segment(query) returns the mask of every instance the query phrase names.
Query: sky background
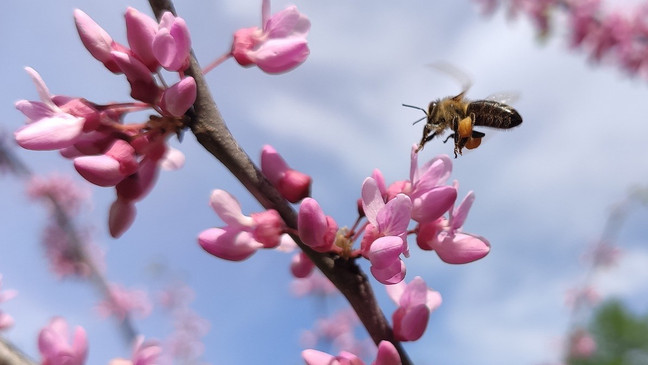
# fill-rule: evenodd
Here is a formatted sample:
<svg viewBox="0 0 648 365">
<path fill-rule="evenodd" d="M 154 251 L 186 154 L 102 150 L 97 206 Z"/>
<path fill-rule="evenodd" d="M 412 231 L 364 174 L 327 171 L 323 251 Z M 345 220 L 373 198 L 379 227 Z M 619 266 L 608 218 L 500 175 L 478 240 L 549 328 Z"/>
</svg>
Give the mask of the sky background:
<svg viewBox="0 0 648 365">
<path fill-rule="evenodd" d="M 215 99 L 233 135 L 257 162 L 262 145 L 271 143 L 293 167 L 313 176 L 312 194 L 341 227 L 353 225 L 362 180 L 378 167 L 389 182 L 408 178 L 410 146 L 420 140 L 422 124 L 411 126 L 421 112 L 401 107 L 402 103 L 425 106 L 433 99 L 459 93 L 461 86 L 456 80 L 425 66 L 433 62 L 446 61 L 465 71 L 474 82 L 467 97 L 479 99 L 500 91 L 520 94 L 514 105 L 525 121 L 514 131 L 494 133 L 477 149 L 455 160 L 452 179 L 458 179 L 461 198 L 472 189 L 477 197 L 463 230 L 487 237 L 493 249 L 485 259 L 469 265 L 453 266 L 442 263 L 435 254 L 414 249 L 407 262 L 407 282 L 417 274 L 443 295 L 443 305 L 433 313 L 424 338 L 405 347 L 416 364 L 536 364 L 558 360 L 568 318 L 564 294 L 583 278 L 582 253 L 599 238 L 611 206 L 626 197 L 629 186 L 646 183 L 648 164 L 645 137 L 648 133 L 646 81 L 628 78 L 611 65 L 592 65 L 584 53 L 569 51 L 561 17 L 548 40 L 540 44 L 528 19 L 509 20 L 501 10 L 488 19 L 472 1 L 387 3 L 334 1 L 293 3 L 312 20 L 309 59 L 295 71 L 275 77 L 228 61 L 207 75 Z M 266 250 L 241 263 L 226 262 L 206 254 L 195 241 L 199 231 L 222 224 L 208 206 L 210 191 L 223 188 L 238 198 L 246 214 L 261 210 L 237 181 L 186 132 L 183 143 L 171 142 L 188 156 L 182 170 L 162 173 L 152 193 L 138 205 L 138 216 L 132 228 L 117 241 L 107 236 L 107 210 L 114 197 L 114 190 L 88 186 L 94 196 L 82 220 L 94 225 L 95 241 L 105 249 L 109 280 L 131 287 L 154 290 L 177 278 L 197 291 L 192 307 L 211 323 L 203 360 L 212 364 L 301 364 L 299 332 L 310 327 L 323 308 L 312 299 L 294 299 L 290 292 L 289 255 Z M 112 74 L 88 54 L 77 37 L 71 12 L 80 7 L 121 43 L 126 43 L 123 13 L 128 5 L 150 14 L 148 4 L 142 1 L 93 2 L 64 0 L 7 2 L 0 16 L 1 47 L 0 128 L 11 134 L 25 119 L 12 105 L 19 99 L 37 100 L 37 94 L 23 66 L 35 67 L 53 93 L 81 96 L 98 103 L 131 101 L 125 77 Z M 98 299 L 94 289 L 82 281 L 58 281 L 48 270 L 38 239 L 47 215 L 41 207 L 26 200 L 23 184 L 13 177 L 2 177 L 0 228 L 3 249 L 0 260 L 4 288 L 19 289 L 19 297 L 0 305 L 17 323 L 5 336 L 33 357 L 37 357 L 36 335 L 52 316 L 59 315 L 89 331 L 89 364 L 105 364 L 113 357 L 130 355 L 112 321 L 98 318 L 93 307 Z M 190 27 L 194 52 L 204 66 L 228 50 L 234 30 L 260 24 L 260 0 L 180 1 L 175 6 Z M 646 312 L 648 281 L 647 212 L 638 208 L 625 221 L 619 240 L 623 253 L 619 266 L 596 279 L 601 295 L 620 297 L 636 311 Z M 53 153 L 15 150 L 38 174 L 74 173 L 72 164 Z M 163 338 L 170 332 L 169 318 L 158 312 L 135 323 L 146 338 Z M 452 150 L 452 145 L 433 140 L 419 156 L 420 162 Z M 378 284 L 374 286 L 388 318 L 395 308 Z M 272 1 L 273 13 L 282 9 L 290 2 Z M 152 267 L 164 267 L 163 274 L 154 275 Z"/>
</svg>

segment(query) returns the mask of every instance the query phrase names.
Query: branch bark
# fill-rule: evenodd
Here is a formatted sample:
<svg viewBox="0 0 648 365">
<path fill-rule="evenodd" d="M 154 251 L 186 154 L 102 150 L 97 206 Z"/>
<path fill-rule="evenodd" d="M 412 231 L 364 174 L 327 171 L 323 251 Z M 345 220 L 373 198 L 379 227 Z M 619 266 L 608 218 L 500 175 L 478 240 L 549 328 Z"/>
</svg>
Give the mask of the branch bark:
<svg viewBox="0 0 648 365">
<path fill-rule="evenodd" d="M 0 365 L 37 365 L 37 363 L 29 358 L 23 353 L 9 342 L 7 340 L 0 338 Z"/>
<path fill-rule="evenodd" d="M 191 65 L 185 72 L 196 80 L 198 92 L 196 101 L 192 110 L 187 113 L 191 120 L 189 127 L 201 145 L 229 169 L 232 174 L 239 180 L 264 208 L 277 210 L 289 228 L 297 229 L 297 215 L 292 207 L 267 180 L 245 152 L 238 144 L 227 127 L 212 97 L 196 58 L 192 56 Z M 376 344 L 383 340 L 391 341 L 397 349 L 404 365 L 412 364 L 399 342 L 394 339 L 393 332 L 377 302 L 370 284 L 366 276 L 354 261 L 327 254 L 317 253 L 301 242 L 298 236 L 294 235 L 293 238 L 298 245 L 308 256 L 323 274 L 336 286 L 349 302 Z M 170 0 L 148 0 L 158 20 L 165 10 L 177 14 Z"/>
</svg>

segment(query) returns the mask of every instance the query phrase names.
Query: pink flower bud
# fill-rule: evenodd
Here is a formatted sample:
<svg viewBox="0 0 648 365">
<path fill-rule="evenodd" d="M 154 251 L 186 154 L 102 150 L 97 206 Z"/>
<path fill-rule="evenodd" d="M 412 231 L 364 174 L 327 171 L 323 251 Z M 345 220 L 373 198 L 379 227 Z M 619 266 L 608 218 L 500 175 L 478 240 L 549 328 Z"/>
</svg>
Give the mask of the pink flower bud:
<svg viewBox="0 0 648 365">
<path fill-rule="evenodd" d="M 124 73 L 131 87 L 131 97 L 146 103 L 155 104 L 159 99 L 161 92 L 148 68 L 139 59 L 127 53 L 114 51 L 110 53 L 117 64 Z"/>
<path fill-rule="evenodd" d="M 288 201 L 295 203 L 310 195 L 310 188 L 312 180 L 309 176 L 298 171 L 290 169 L 279 153 L 272 146 L 266 145 L 262 148 L 261 159 L 261 170 L 271 183 Z"/>
<path fill-rule="evenodd" d="M 166 12 L 161 16 L 159 27 L 152 44 L 153 49 L 153 53 L 161 65 L 166 69 L 170 71 L 182 71 L 188 67 L 191 46 L 191 42 L 188 27 L 183 19 L 175 16 L 171 12 Z"/>
<path fill-rule="evenodd" d="M 74 16 L 76 27 L 82 42 L 86 48 L 94 58 L 102 62 L 107 69 L 114 73 L 121 73 L 121 69 L 114 60 L 111 54 L 112 51 L 127 51 L 125 47 L 113 41 L 109 34 L 104 30 L 85 13 L 78 9 L 74 9 Z"/>
<path fill-rule="evenodd" d="M 136 209 L 134 204 L 128 200 L 118 198 L 112 204 L 109 211 L 109 216 L 108 225 L 110 234 L 114 239 L 119 237 L 133 224 L 136 214 Z"/>
<path fill-rule="evenodd" d="M 82 156 L 74 159 L 74 164 L 75 168 L 80 175 L 90 182 L 99 186 L 114 186 L 128 176 L 136 172 L 139 166 L 134 153 L 134 149 L 126 142 L 122 140 L 116 140 L 104 155 L 92 156 Z"/>
<path fill-rule="evenodd" d="M 306 254 L 302 252 L 299 252 L 292 257 L 290 268 L 292 273 L 294 277 L 299 278 L 305 278 L 309 276 L 312 272 L 314 268 L 314 264 Z"/>
<path fill-rule="evenodd" d="M 183 116 L 188 109 L 192 106 L 196 98 L 197 92 L 195 80 L 191 77 L 186 77 L 165 90 L 162 94 L 160 106 L 163 110 L 171 115 L 178 117 Z"/>
<path fill-rule="evenodd" d="M 391 342 L 383 340 L 379 343 L 378 347 L 378 351 L 376 357 L 376 361 L 371 365 L 402 365 L 399 353 L 395 347 Z"/>
<path fill-rule="evenodd" d="M 155 35 L 158 29 L 158 23 L 152 18 L 132 7 L 128 7 L 125 16 L 126 27 L 128 43 L 132 51 L 147 67 L 152 72 L 156 72 L 159 66 L 159 61 L 154 57 L 152 46 Z"/>
<path fill-rule="evenodd" d="M 306 198 L 301 203 L 298 215 L 298 229 L 300 237 L 304 243 L 319 252 L 327 252 L 333 249 L 334 241 L 337 230 L 337 225 L 333 219 L 325 216 L 317 201 L 311 198 Z"/>
<path fill-rule="evenodd" d="M 264 248 L 273 248 L 278 246 L 280 242 L 280 238 L 284 231 L 285 225 L 281 217 L 277 211 L 272 209 L 263 212 L 250 214 L 256 226 L 253 228 L 253 236 L 255 240 L 263 244 Z"/>
<path fill-rule="evenodd" d="M 490 244 L 485 238 L 475 235 L 464 233 L 455 233 L 453 236 L 449 235 L 439 241 L 434 243 L 434 249 L 442 261 L 451 264 L 464 264 L 472 262 L 484 257 L 490 252 Z"/>
<path fill-rule="evenodd" d="M 226 260 L 235 261 L 241 261 L 246 259 L 256 252 L 256 250 L 263 247 L 262 244 L 254 240 L 249 232 L 243 231 L 230 227 L 226 227 L 225 229 L 217 228 L 208 229 L 200 233 L 198 237 L 198 242 L 204 250 L 213 255 Z"/>
<path fill-rule="evenodd" d="M 53 150 L 68 147 L 75 143 L 81 135 L 85 121 L 84 119 L 61 113 L 53 116 L 43 118 L 27 125 L 17 130 L 14 135 L 17 142 L 22 148 L 33 150 Z"/>
</svg>

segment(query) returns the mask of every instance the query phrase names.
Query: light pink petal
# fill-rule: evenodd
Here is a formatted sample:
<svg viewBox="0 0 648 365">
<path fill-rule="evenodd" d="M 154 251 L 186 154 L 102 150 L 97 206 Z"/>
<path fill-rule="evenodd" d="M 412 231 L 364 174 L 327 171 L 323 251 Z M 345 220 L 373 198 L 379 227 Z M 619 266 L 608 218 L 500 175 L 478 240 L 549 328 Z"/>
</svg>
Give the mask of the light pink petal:
<svg viewBox="0 0 648 365">
<path fill-rule="evenodd" d="M 5 330 L 13 326 L 15 322 L 14 321 L 13 317 L 5 313 L 1 312 L 0 313 L 0 331 Z"/>
<path fill-rule="evenodd" d="M 23 113 L 28 119 L 28 123 L 34 122 L 44 118 L 54 116 L 56 113 L 52 110 L 50 106 L 44 103 L 36 101 L 20 100 L 15 103 L 16 109 Z"/>
<path fill-rule="evenodd" d="M 109 212 L 109 219 L 108 223 L 110 235 L 114 238 L 120 237 L 133 223 L 136 215 L 136 208 L 132 201 L 118 198 L 111 206 Z"/>
<path fill-rule="evenodd" d="M 32 150 L 51 150 L 60 149 L 72 145 L 80 136 L 82 132 L 85 120 L 83 118 L 79 118 L 66 114 L 58 114 L 51 117 L 41 119 L 25 126 L 15 132 L 15 138 L 17 142 L 21 147 Z"/>
<path fill-rule="evenodd" d="M 312 272 L 314 268 L 314 264 L 306 254 L 302 252 L 299 252 L 292 257 L 290 268 L 292 273 L 294 277 L 299 278 L 305 278 L 309 276 Z"/>
<path fill-rule="evenodd" d="M 132 7 L 128 7 L 125 16 L 128 43 L 131 49 L 138 57 L 152 72 L 156 71 L 159 64 L 157 60 L 153 54 L 152 47 L 153 40 L 158 29 L 158 24 L 154 19 Z"/>
<path fill-rule="evenodd" d="M 387 236 L 376 239 L 372 244 L 369 251 L 369 259 L 373 267 L 377 269 L 381 269 L 392 266 L 395 262 L 400 260 L 398 256 L 402 253 L 403 247 L 403 241 L 400 237 L 392 236 Z"/>
<path fill-rule="evenodd" d="M 334 356 L 320 351 L 311 349 L 306 350 L 302 351 L 302 357 L 307 365 L 340 365 L 340 362 L 336 360 Z"/>
<path fill-rule="evenodd" d="M 373 276 L 381 283 L 387 285 L 391 285 L 396 284 L 400 282 L 404 279 L 406 274 L 406 270 L 405 265 L 403 261 L 399 259 L 400 260 L 394 261 L 392 265 L 381 269 L 371 266 L 370 270 Z"/>
<path fill-rule="evenodd" d="M 437 291 L 430 289 L 428 289 L 426 304 L 430 311 L 433 311 L 439 307 L 442 303 L 442 298 L 441 294 Z"/>
<path fill-rule="evenodd" d="M 182 168 L 185 162 L 185 156 L 182 152 L 175 148 L 169 147 L 165 153 L 163 157 L 159 162 L 161 168 L 165 170 L 176 170 Z"/>
<path fill-rule="evenodd" d="M 191 77 L 185 77 L 177 83 L 166 89 L 163 93 L 161 107 L 173 116 L 179 117 L 183 116 L 188 109 L 192 106 L 196 99 L 197 92 L 195 80 Z"/>
<path fill-rule="evenodd" d="M 270 182 L 272 184 L 276 186 L 285 173 L 289 168 L 286 162 L 281 156 L 272 146 L 268 145 L 264 145 L 261 152 L 261 168 L 263 173 Z"/>
<path fill-rule="evenodd" d="M 417 276 L 409 283 L 408 283 L 404 292 L 399 301 L 399 305 L 403 307 L 410 307 L 417 306 L 422 304 L 426 304 L 427 300 L 428 292 L 428 288 L 424 281 L 421 277 Z"/>
<path fill-rule="evenodd" d="M 402 363 L 400 357 L 395 347 L 391 342 L 383 340 L 379 343 L 378 350 L 375 362 L 372 363 L 372 365 L 401 365 Z"/>
<path fill-rule="evenodd" d="M 75 354 L 77 359 L 80 360 L 78 364 L 82 364 L 87 357 L 88 349 L 88 342 L 86 333 L 83 327 L 77 326 L 73 335 L 72 350 Z"/>
<path fill-rule="evenodd" d="M 204 250 L 213 255 L 226 260 L 235 261 L 241 261 L 247 259 L 259 249 L 264 246 L 261 243 L 254 241 L 249 233 L 226 227 L 225 229 L 215 228 L 208 229 L 200 233 L 198 237 L 198 242 Z"/>
<path fill-rule="evenodd" d="M 93 57 L 101 62 L 113 73 L 118 73 L 122 71 L 113 60 L 111 54 L 115 43 L 107 32 L 102 28 L 91 18 L 85 13 L 78 9 L 74 9 L 74 17 L 77 30 L 83 44 Z"/>
<path fill-rule="evenodd" d="M 377 228 L 380 226 L 377 220 L 377 216 L 379 212 L 385 205 L 383 198 L 377 183 L 373 178 L 369 177 L 363 183 L 361 192 L 363 209 L 368 221 Z"/>
<path fill-rule="evenodd" d="M 403 194 L 399 194 L 389 201 L 387 203 L 378 213 L 376 220 L 378 224 L 378 229 L 382 234 L 390 236 L 399 236 L 405 234 L 411 218 L 412 207 L 412 203 L 409 197 Z"/>
<path fill-rule="evenodd" d="M 374 169 L 371 176 L 376 182 L 378 187 L 380 191 L 383 196 L 387 195 L 387 189 L 384 177 L 382 173 L 379 169 Z"/>
<path fill-rule="evenodd" d="M 293 5 L 275 14 L 271 17 L 268 20 L 264 25 L 264 32 L 267 33 L 270 38 L 285 38 L 289 36 L 298 36 L 305 37 L 310 28 L 310 20 L 298 11 L 296 6 Z"/>
<path fill-rule="evenodd" d="M 165 12 L 161 18 L 158 31 L 153 42 L 153 53 L 162 66 L 166 69 L 172 71 L 180 71 L 186 67 L 191 44 L 188 28 L 184 20 L 179 17 L 175 17 L 171 12 Z"/>
<path fill-rule="evenodd" d="M 35 85 L 41 101 L 48 106 L 52 110 L 60 110 L 56 106 L 51 99 L 51 95 L 44 81 L 41 77 L 33 68 L 29 67 L 25 67 L 25 69 L 31 78 Z"/>
<path fill-rule="evenodd" d="M 240 205 L 236 199 L 230 194 L 223 190 L 217 189 L 212 192 L 210 199 L 210 205 L 219 217 L 228 225 L 234 227 L 252 227 L 254 223 L 252 218 L 247 216 L 243 215 Z"/>
<path fill-rule="evenodd" d="M 256 50 L 248 52 L 248 55 L 260 69 L 267 73 L 272 74 L 286 72 L 296 67 L 305 61 L 310 52 L 307 42 L 304 38 L 296 38 L 291 38 L 272 39 L 267 41 Z"/>
<path fill-rule="evenodd" d="M 475 261 L 484 257 L 490 252 L 490 244 L 485 238 L 474 235 L 462 233 L 456 233 L 454 237 L 455 238 L 449 237 L 441 242 L 434 248 L 441 260 L 450 264 L 463 264 Z"/>
<path fill-rule="evenodd" d="M 459 228 L 463 225 L 471 207 L 475 199 L 474 192 L 470 191 L 458 206 L 452 211 L 451 229 L 455 230 Z"/>
<path fill-rule="evenodd" d="M 402 281 L 396 284 L 386 286 L 385 288 L 390 298 L 398 305 L 400 301 L 400 299 L 404 292 L 406 288 L 406 284 Z"/>
<path fill-rule="evenodd" d="M 96 185 L 106 187 L 111 186 L 115 186 L 125 178 L 125 175 L 121 173 L 119 162 L 111 157 L 104 155 L 97 156 L 82 156 L 74 159 L 74 167 L 80 175 L 88 181 Z"/>
<path fill-rule="evenodd" d="M 417 306 L 405 309 L 406 308 L 400 308 L 395 311 L 392 317 L 392 320 L 394 324 L 394 334 L 397 339 L 403 341 L 414 341 L 419 339 L 425 331 L 429 318 L 430 310 L 423 304 Z"/>
<path fill-rule="evenodd" d="M 412 219 L 420 223 L 432 222 L 440 217 L 451 208 L 455 201 L 457 196 L 457 192 L 455 188 L 451 186 L 440 186 L 434 188 L 426 193 L 413 200 L 412 215 Z"/>
<path fill-rule="evenodd" d="M 452 160 L 446 155 L 441 155 L 432 159 L 419 168 L 416 169 L 411 180 L 417 193 L 415 194 L 423 194 L 436 186 L 444 184 L 452 172 Z"/>
<path fill-rule="evenodd" d="M 298 229 L 301 240 L 307 245 L 316 249 L 328 249 L 329 244 L 327 243 L 326 238 L 328 230 L 328 223 L 323 211 L 315 199 L 307 198 L 302 201 L 299 209 L 298 218 Z"/>
</svg>

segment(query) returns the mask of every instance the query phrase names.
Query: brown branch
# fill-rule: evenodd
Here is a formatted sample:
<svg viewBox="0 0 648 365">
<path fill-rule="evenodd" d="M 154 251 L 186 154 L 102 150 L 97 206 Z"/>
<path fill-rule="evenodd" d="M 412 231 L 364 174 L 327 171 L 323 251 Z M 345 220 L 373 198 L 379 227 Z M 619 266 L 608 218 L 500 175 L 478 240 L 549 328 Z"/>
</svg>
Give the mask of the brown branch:
<svg viewBox="0 0 648 365">
<path fill-rule="evenodd" d="M 37 362 L 32 360 L 7 340 L 0 338 L 0 365 L 37 365 Z"/>
<path fill-rule="evenodd" d="M 267 180 L 245 152 L 238 144 L 228 129 L 213 99 L 196 59 L 192 56 L 191 65 L 185 72 L 196 80 L 198 92 L 194 108 L 187 113 L 191 119 L 190 128 L 200 144 L 229 169 L 232 174 L 239 180 L 264 208 L 277 210 L 289 228 L 297 230 L 297 216 L 292 207 Z M 399 342 L 394 340 L 393 332 L 379 306 L 366 276 L 354 262 L 330 255 L 317 253 L 301 242 L 298 236 L 293 235 L 294 240 L 320 270 L 340 291 L 347 299 L 376 344 L 383 340 L 391 341 L 397 349 L 404 365 L 412 364 Z M 176 12 L 169 0 L 148 0 L 157 18 L 165 11 Z"/>
</svg>

